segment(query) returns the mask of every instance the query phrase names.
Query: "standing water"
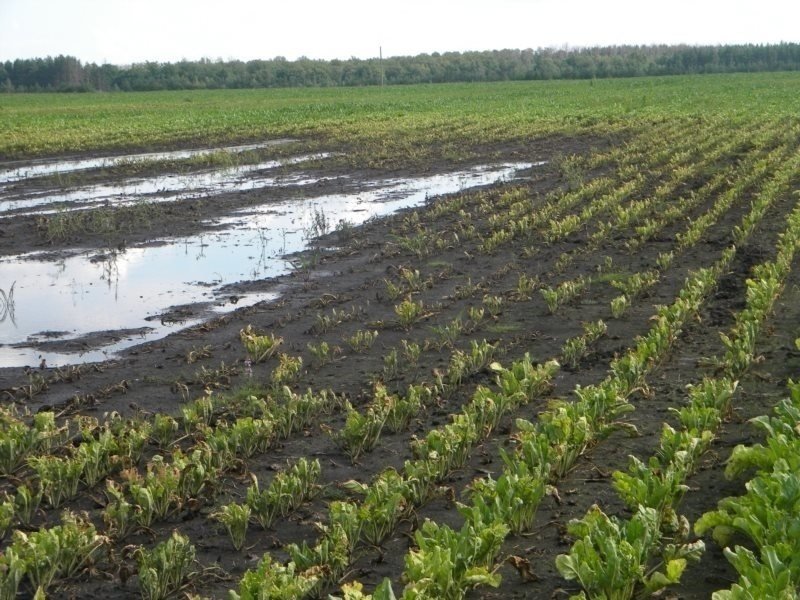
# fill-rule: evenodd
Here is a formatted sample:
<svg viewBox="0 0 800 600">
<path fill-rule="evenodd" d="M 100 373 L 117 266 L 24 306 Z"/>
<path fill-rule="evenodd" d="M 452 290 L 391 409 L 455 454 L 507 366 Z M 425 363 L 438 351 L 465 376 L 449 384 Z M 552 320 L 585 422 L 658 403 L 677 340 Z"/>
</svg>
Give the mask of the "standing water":
<svg viewBox="0 0 800 600">
<path fill-rule="evenodd" d="M 384 180 L 364 183 L 366 191 L 276 202 L 235 214 L 215 222 L 215 232 L 163 240 L 154 245 L 104 253 L 88 252 L 53 261 L 28 254 L 0 259 L 0 342 L 0 366 L 36 365 L 43 357 L 50 366 L 101 360 L 137 343 L 160 338 L 172 331 L 195 324 L 213 315 L 275 297 L 274 291 L 232 297 L 224 286 L 242 281 L 261 280 L 285 274 L 294 268 L 285 256 L 305 249 L 311 236 L 313 216 L 324 213 L 328 222 L 358 225 L 371 218 L 388 215 L 400 209 L 422 205 L 427 197 L 459 191 L 515 177 L 516 171 L 532 167 L 530 162 L 479 167 L 425 178 Z M 46 340 L 68 341 L 69 352 L 44 352 L 32 346 Z M 158 318 L 167 308 L 194 304 L 181 320 Z M 99 349 L 97 341 L 82 343 L 88 334 L 106 331 L 118 333 L 103 337 L 107 343 Z"/>
</svg>

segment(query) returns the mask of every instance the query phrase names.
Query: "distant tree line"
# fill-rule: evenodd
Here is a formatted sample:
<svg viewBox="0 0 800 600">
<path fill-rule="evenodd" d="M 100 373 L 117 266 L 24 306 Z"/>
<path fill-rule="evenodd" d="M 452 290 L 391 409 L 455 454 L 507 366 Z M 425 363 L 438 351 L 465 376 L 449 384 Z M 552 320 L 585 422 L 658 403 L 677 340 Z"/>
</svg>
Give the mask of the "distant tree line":
<svg viewBox="0 0 800 600">
<path fill-rule="evenodd" d="M 315 60 L 306 58 L 290 61 L 282 57 L 265 60 L 239 61 L 203 60 L 172 63 L 145 62 L 127 66 L 86 64 L 71 56 L 11 60 L 0 63 L 0 91 L 10 92 L 61 91 L 127 91 L 240 88 L 363 86 L 381 84 L 398 84 L 595 78 L 712 73 L 800 70 L 800 43 L 781 43 L 769 45 L 686 46 L 615 46 L 580 49 L 539 49 L 436 53 L 383 59 Z"/>
</svg>

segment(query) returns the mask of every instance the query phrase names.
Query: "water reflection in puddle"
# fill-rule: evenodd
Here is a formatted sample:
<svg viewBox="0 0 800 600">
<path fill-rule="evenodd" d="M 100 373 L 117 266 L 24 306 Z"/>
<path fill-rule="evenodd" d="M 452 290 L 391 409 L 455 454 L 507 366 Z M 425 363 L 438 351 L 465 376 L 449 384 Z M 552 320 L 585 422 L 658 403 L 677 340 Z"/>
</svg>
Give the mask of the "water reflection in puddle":
<svg viewBox="0 0 800 600">
<path fill-rule="evenodd" d="M 273 174 L 265 177 L 258 172 L 329 157 L 329 153 L 312 154 L 210 171 L 186 174 L 164 174 L 146 178 L 130 178 L 117 183 L 92 185 L 57 193 L 50 191 L 19 195 L 13 192 L 5 192 L 0 185 L 0 218 L 30 214 L 24 210 L 57 205 L 63 210 L 68 206 L 79 208 L 99 204 L 125 205 L 142 200 L 146 195 L 149 201 L 167 202 L 193 198 L 203 195 L 235 192 L 279 185 L 308 185 L 317 181 L 300 175 L 283 176 Z M 46 214 L 54 210 L 37 210 L 35 214 Z"/>
<path fill-rule="evenodd" d="M 56 262 L 17 257 L 0 261 L 0 282 L 14 282 L 15 320 L 0 323 L 0 367 L 36 364 L 40 355 L 51 365 L 97 360 L 147 339 L 157 339 L 174 330 L 192 324 L 192 320 L 179 324 L 145 320 L 150 315 L 159 314 L 170 306 L 202 302 L 212 303 L 216 311 L 225 311 L 269 298 L 270 294 L 253 294 L 232 302 L 220 288 L 226 284 L 278 276 L 289 272 L 292 267 L 284 256 L 305 249 L 313 215 L 322 210 L 331 224 L 343 219 L 357 226 L 372 217 L 388 215 L 402 208 L 421 205 L 427 197 L 454 192 L 514 177 L 516 171 L 533 166 L 527 163 L 475 168 L 465 171 L 410 180 L 384 180 L 359 193 L 331 195 L 274 203 L 233 215 L 219 222 L 225 227 L 211 234 L 168 240 L 163 245 L 130 249 L 93 260 L 90 254 L 75 256 Z M 95 331 L 144 328 L 153 328 L 146 333 L 122 339 L 102 348 L 71 355 L 41 352 L 28 348 L 8 346 L 41 338 L 42 331 L 66 332 L 58 339 L 69 339 Z"/>
<path fill-rule="evenodd" d="M 155 152 L 65 160 L 59 159 L 45 159 L 0 165 L 0 184 L 10 183 L 20 181 L 28 178 L 59 174 L 64 174 L 83 170 L 113 167 L 127 162 L 151 160 L 178 160 L 215 152 L 241 153 L 247 151 L 257 150 L 288 143 L 294 140 L 286 139 L 277 139 L 258 143 L 217 148 L 190 149 L 160 152 Z"/>
</svg>

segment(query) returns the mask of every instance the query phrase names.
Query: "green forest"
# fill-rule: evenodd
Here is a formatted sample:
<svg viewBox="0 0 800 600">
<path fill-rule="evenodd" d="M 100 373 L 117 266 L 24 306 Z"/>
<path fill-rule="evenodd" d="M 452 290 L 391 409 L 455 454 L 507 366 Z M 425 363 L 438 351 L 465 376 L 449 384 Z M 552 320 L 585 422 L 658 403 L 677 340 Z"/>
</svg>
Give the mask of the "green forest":
<svg viewBox="0 0 800 600">
<path fill-rule="evenodd" d="M 782 43 L 770 45 L 681 46 L 617 46 L 586 48 L 506 50 L 437 53 L 379 59 L 317 60 L 302 57 L 292 61 L 279 57 L 266 60 L 228 61 L 205 59 L 172 63 L 149 62 L 126 65 L 84 63 L 72 56 L 8 60 L 0 63 L 0 92 L 66 91 L 136 91 L 198 89 L 359 86 L 430 83 L 599 78 L 715 73 L 800 70 L 800 43 Z"/>
</svg>

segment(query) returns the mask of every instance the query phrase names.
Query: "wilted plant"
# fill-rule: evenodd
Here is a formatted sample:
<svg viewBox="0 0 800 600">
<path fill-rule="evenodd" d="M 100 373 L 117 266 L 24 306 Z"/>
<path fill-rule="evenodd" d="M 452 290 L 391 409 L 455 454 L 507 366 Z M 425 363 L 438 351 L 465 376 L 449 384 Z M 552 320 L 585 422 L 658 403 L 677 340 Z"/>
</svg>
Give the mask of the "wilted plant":
<svg viewBox="0 0 800 600">
<path fill-rule="evenodd" d="M 263 335 L 256 334 L 253 330 L 252 325 L 249 325 L 240 331 L 240 338 L 248 355 L 253 363 L 260 363 L 272 357 L 283 342 L 283 338 L 277 337 L 273 334 Z"/>
<path fill-rule="evenodd" d="M 409 297 L 394 307 L 395 313 L 398 318 L 398 323 L 401 328 L 407 330 L 423 316 L 424 309 L 422 301 L 413 302 Z"/>
<path fill-rule="evenodd" d="M 129 502 L 126 498 L 124 491 L 120 485 L 112 480 L 107 480 L 106 485 L 106 495 L 108 500 L 103 513 L 103 519 L 106 525 L 107 531 L 110 536 L 119 540 L 125 537 L 145 519 L 140 518 L 138 508 Z"/>
<path fill-rule="evenodd" d="M 623 294 L 612 299 L 611 304 L 611 310 L 613 318 L 619 318 L 623 316 L 627 310 L 631 303 L 629 298 Z"/>
<path fill-rule="evenodd" d="M 283 352 L 279 357 L 279 363 L 272 372 L 271 379 L 274 384 L 279 385 L 285 385 L 294 381 L 299 377 L 302 367 L 303 362 L 300 356 L 293 357 Z"/>
<path fill-rule="evenodd" d="M 179 425 L 177 421 L 169 415 L 162 413 L 157 413 L 153 419 L 153 425 L 151 431 L 151 437 L 161 449 L 166 449 L 171 445 L 177 433 Z"/>
<path fill-rule="evenodd" d="M 519 277 L 516 289 L 514 290 L 513 299 L 520 301 L 529 300 L 533 297 L 533 293 L 539 284 L 539 281 L 537 277 L 529 277 L 526 273 L 521 273 Z"/>
<path fill-rule="evenodd" d="M 211 356 L 211 345 L 207 345 L 200 347 L 193 347 L 187 352 L 186 357 L 186 361 L 188 364 L 192 364 L 197 361 Z"/>
<path fill-rule="evenodd" d="M 504 302 L 503 298 L 501 296 L 491 295 L 486 294 L 483 298 L 483 305 L 489 313 L 492 318 L 496 318 L 502 311 Z"/>
</svg>

